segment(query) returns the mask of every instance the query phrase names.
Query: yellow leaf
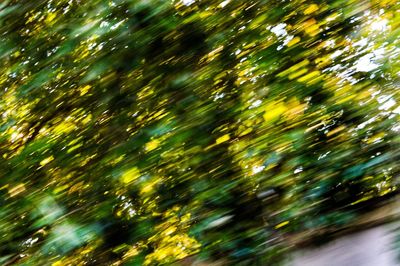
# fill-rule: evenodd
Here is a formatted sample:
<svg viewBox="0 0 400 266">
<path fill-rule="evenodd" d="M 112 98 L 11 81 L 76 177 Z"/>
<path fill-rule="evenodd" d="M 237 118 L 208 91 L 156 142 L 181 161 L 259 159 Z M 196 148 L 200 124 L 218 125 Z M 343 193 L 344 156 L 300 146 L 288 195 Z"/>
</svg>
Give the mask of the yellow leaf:
<svg viewBox="0 0 400 266">
<path fill-rule="evenodd" d="M 329 137 L 345 129 L 345 126 L 341 125 L 343 126 L 340 126 L 328 132 L 326 135 Z"/>
<path fill-rule="evenodd" d="M 122 155 L 110 161 L 111 165 L 115 165 L 120 162 L 124 159 L 125 155 Z"/>
<path fill-rule="evenodd" d="M 314 18 L 310 18 L 312 19 L 309 19 L 303 23 L 302 22 L 302 26 L 301 26 L 308 35 L 313 36 L 317 35 L 319 32 L 319 27 L 317 22 Z"/>
<path fill-rule="evenodd" d="M 204 18 L 211 17 L 209 16 L 215 15 L 210 11 L 205 11 L 200 13 L 199 12 L 199 17 L 203 19 Z"/>
<path fill-rule="evenodd" d="M 14 187 L 9 189 L 9 191 L 8 191 L 11 197 L 13 197 L 25 191 L 26 189 L 23 183 L 22 183 L 20 184 L 19 184 Z"/>
<path fill-rule="evenodd" d="M 92 115 L 90 114 L 88 115 L 83 119 L 81 121 L 84 125 L 88 124 L 92 119 Z"/>
<path fill-rule="evenodd" d="M 377 143 L 375 142 L 381 141 L 382 141 L 382 140 L 385 136 L 386 134 L 383 132 L 379 132 L 381 133 L 378 133 L 370 137 L 367 141 L 368 144 Z"/>
<path fill-rule="evenodd" d="M 230 138 L 229 134 L 226 134 L 216 139 L 216 144 L 219 144 L 227 141 L 231 139 Z"/>
<path fill-rule="evenodd" d="M 51 264 L 53 266 L 62 266 L 63 265 L 62 260 L 59 260 Z"/>
<path fill-rule="evenodd" d="M 246 129 L 239 134 L 239 136 L 243 136 L 248 134 L 252 132 L 253 129 L 252 128 L 248 128 Z"/>
<path fill-rule="evenodd" d="M 301 38 L 300 40 L 300 37 L 296 37 L 294 38 L 287 43 L 287 46 L 290 47 L 300 42 Z"/>
<path fill-rule="evenodd" d="M 332 21 L 338 18 L 339 17 L 339 13 L 336 12 L 326 17 L 325 20 L 328 22 Z"/>
<path fill-rule="evenodd" d="M 297 72 L 291 74 L 287 77 L 291 80 L 294 79 L 308 72 L 308 69 L 304 68 L 302 69 L 301 69 Z"/>
<path fill-rule="evenodd" d="M 175 226 L 169 226 L 171 227 L 167 227 L 169 228 L 165 230 L 164 233 L 166 235 L 170 235 L 176 231 L 177 229 L 177 227 Z"/>
<path fill-rule="evenodd" d="M 135 247 L 131 247 L 123 256 L 124 260 L 125 259 L 135 256 L 139 254 L 139 250 Z"/>
<path fill-rule="evenodd" d="M 67 153 L 70 153 L 75 150 L 82 146 L 82 143 L 80 143 L 78 144 L 73 146 L 67 150 Z"/>
<path fill-rule="evenodd" d="M 307 107 L 307 104 L 302 104 L 295 98 L 291 98 L 293 99 L 290 99 L 287 105 L 287 112 L 285 112 L 285 116 L 286 115 L 288 119 L 295 119 L 301 115 Z"/>
<path fill-rule="evenodd" d="M 49 163 L 55 159 L 53 158 L 55 157 L 51 156 L 49 157 L 48 157 L 40 162 L 40 165 L 43 166 Z"/>
<path fill-rule="evenodd" d="M 309 15 L 307 14 L 311 14 L 313 13 L 319 9 L 318 5 L 314 4 L 309 5 L 304 11 L 304 14 Z"/>
<path fill-rule="evenodd" d="M 74 124 L 70 123 L 72 122 L 63 121 L 58 124 L 53 128 L 53 132 L 57 134 L 67 134 L 74 130 L 75 128 Z"/>
<path fill-rule="evenodd" d="M 160 144 L 159 140 L 155 139 L 151 141 L 147 143 L 146 143 L 145 147 L 146 151 L 151 151 L 157 148 L 158 148 L 159 144 Z"/>
<path fill-rule="evenodd" d="M 142 193 L 140 194 L 145 194 L 151 192 L 153 189 L 154 184 L 150 183 L 152 184 L 148 184 L 142 188 L 140 192 Z"/>
<path fill-rule="evenodd" d="M 81 251 L 81 254 L 84 255 L 89 253 L 93 251 L 93 247 L 89 247 Z"/>
<path fill-rule="evenodd" d="M 81 88 L 80 89 L 80 96 L 82 96 L 86 94 L 88 94 L 86 93 L 90 90 L 91 86 L 89 85 L 87 85 Z"/>
<path fill-rule="evenodd" d="M 315 71 L 311 72 L 308 74 L 298 79 L 298 81 L 303 82 L 305 82 L 321 75 L 322 74 L 318 71 Z"/>
<path fill-rule="evenodd" d="M 63 73 L 59 73 L 56 75 L 56 79 L 60 79 L 65 75 Z"/>
<path fill-rule="evenodd" d="M 57 14 L 55 13 L 49 13 L 45 21 L 48 25 L 49 24 L 56 18 Z"/>
<path fill-rule="evenodd" d="M 54 193 L 57 194 L 67 189 L 68 187 L 68 185 L 65 185 L 58 187 L 54 189 Z"/>
<path fill-rule="evenodd" d="M 317 24 L 313 24 L 315 25 L 311 25 L 304 28 L 305 32 L 311 36 L 314 36 L 318 34 L 319 32 L 319 26 Z"/>
<path fill-rule="evenodd" d="M 281 223 L 280 223 L 274 227 L 276 228 L 274 229 L 278 229 L 290 223 L 288 222 L 290 221 L 285 221 Z"/>
<path fill-rule="evenodd" d="M 285 105 L 281 102 L 277 103 L 273 102 L 266 106 L 266 110 L 263 116 L 265 121 L 268 122 L 273 122 L 277 119 L 284 113 L 285 113 L 287 109 Z"/>
<path fill-rule="evenodd" d="M 137 167 L 133 167 L 122 174 L 121 178 L 122 182 L 127 184 L 130 183 L 136 179 L 140 176 L 140 172 L 138 168 Z"/>
<path fill-rule="evenodd" d="M 351 100 L 355 98 L 357 96 L 355 95 L 349 95 L 349 96 L 342 98 L 338 100 L 337 101 L 338 104 L 342 104 L 343 103 Z"/>
<path fill-rule="evenodd" d="M 330 64 L 332 60 L 331 57 L 327 56 L 323 56 L 325 57 L 320 57 L 316 59 L 315 58 L 315 63 L 317 64 L 319 68 L 322 68 Z"/>
</svg>

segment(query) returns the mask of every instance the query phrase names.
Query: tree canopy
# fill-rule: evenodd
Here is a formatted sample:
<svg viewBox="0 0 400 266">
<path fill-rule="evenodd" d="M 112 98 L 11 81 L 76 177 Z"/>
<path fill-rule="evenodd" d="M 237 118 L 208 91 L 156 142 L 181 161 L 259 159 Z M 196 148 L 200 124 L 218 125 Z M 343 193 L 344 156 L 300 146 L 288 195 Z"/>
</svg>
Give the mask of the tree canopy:
<svg viewBox="0 0 400 266">
<path fill-rule="evenodd" d="M 305 230 L 345 224 L 355 219 L 364 209 L 363 203 L 397 193 L 399 179 L 399 58 L 400 3 L 395 0 L 310 1 L 306 0 L 279 1 L 263 0 L 185 0 L 181 1 L 145 0 L 39 0 L 34 1 L 8 0 L 0 2 L 0 82 L 1 88 L 0 159 L 0 264 L 31 265 L 159 265 L 174 263 L 193 254 L 207 260 L 224 259 L 234 265 L 278 264 L 288 248 L 285 236 Z"/>
</svg>

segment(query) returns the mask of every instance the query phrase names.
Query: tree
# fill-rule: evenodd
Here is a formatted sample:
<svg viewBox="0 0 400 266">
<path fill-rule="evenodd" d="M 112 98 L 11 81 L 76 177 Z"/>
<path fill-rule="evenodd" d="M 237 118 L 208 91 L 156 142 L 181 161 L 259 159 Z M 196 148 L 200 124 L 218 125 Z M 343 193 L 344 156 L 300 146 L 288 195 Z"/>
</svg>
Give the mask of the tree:
<svg viewBox="0 0 400 266">
<path fill-rule="evenodd" d="M 43 1 L 31 2 L 14 0 L 3 3 L 0 11 L 2 64 L 0 71 L 2 94 L 0 185 L 2 194 L 0 256 L 5 263 L 71 265 L 86 263 L 96 265 L 150 265 L 170 263 L 194 254 L 209 259 L 225 258 L 232 263 L 253 265 L 259 262 L 279 263 L 280 255 L 286 251 L 285 235 L 303 230 L 345 224 L 363 211 L 362 204 L 397 192 L 399 128 L 398 86 L 398 3 L 394 1 L 326 1 L 317 4 L 310 1 L 181 1 Z"/>
</svg>

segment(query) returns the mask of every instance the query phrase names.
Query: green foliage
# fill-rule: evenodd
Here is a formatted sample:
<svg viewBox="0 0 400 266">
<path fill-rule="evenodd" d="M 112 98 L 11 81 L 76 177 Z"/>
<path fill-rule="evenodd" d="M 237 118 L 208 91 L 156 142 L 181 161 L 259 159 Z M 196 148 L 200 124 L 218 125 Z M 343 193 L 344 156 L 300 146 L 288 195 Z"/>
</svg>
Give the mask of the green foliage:
<svg viewBox="0 0 400 266">
<path fill-rule="evenodd" d="M 97 265 L 153 265 L 173 263 L 191 255 L 210 260 L 223 258 L 233 265 L 278 264 L 289 248 L 286 236 L 303 230 L 342 225 L 357 218 L 363 203 L 397 192 L 399 168 L 399 67 L 399 5 L 397 1 L 236 1 L 80 0 L 36 1 L 8 0 L 0 5 L 0 83 L 1 87 L 0 150 L 0 189 L 2 205 L 0 212 L 0 262 L 20 265 L 80 265 L 86 263 Z"/>
</svg>

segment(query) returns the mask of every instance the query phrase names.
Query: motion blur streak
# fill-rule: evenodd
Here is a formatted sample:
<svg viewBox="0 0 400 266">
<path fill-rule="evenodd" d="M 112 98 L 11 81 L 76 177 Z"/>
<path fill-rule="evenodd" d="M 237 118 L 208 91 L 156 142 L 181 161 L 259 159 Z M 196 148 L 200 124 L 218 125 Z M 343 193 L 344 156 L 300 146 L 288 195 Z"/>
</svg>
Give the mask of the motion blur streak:
<svg viewBox="0 0 400 266">
<path fill-rule="evenodd" d="M 398 216 L 380 212 L 381 208 L 392 205 L 399 190 L 400 72 L 400 2 L 395 0 L 332 0 L 328 1 L 212 0 L 5 0 L 0 2 L 0 202 L 0 265 L 281 265 L 290 262 L 291 255 L 313 244 L 319 245 L 346 232 L 351 232 L 392 221 Z M 400 246 L 394 239 L 393 252 Z"/>
</svg>

